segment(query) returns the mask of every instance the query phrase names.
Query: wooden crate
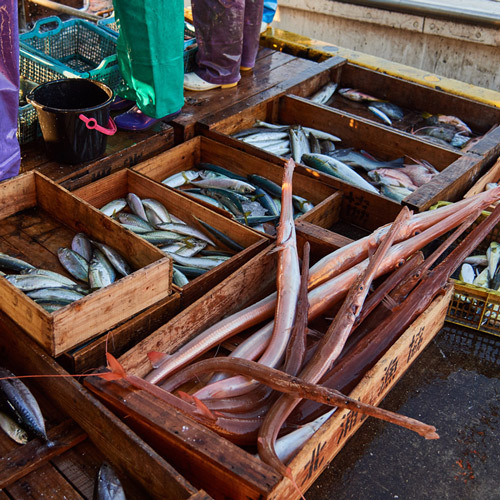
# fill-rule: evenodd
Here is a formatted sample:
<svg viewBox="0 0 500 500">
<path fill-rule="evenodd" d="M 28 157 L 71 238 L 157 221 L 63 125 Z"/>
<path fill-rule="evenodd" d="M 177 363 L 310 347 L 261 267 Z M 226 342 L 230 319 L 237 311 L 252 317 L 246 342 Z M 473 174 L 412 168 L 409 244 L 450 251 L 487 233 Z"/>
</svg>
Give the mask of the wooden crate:
<svg viewBox="0 0 500 500">
<path fill-rule="evenodd" d="M 145 310 L 86 343 L 62 354 L 57 359 L 61 366 L 71 373 L 84 373 L 106 364 L 106 351 L 118 357 L 130 349 L 140 341 L 169 320 L 181 310 L 181 295 L 176 291 L 166 298 L 154 304 Z"/>
<path fill-rule="evenodd" d="M 0 437 L 0 498 L 19 500 L 30 498 L 92 498 L 97 470 L 105 460 L 115 469 L 123 484 L 127 498 L 163 500 L 169 498 L 199 500 L 210 500 L 209 496 L 191 485 L 169 464 L 67 373 L 30 338 L 15 322 L 0 312 L 0 356 L 5 362 L 1 363 L 17 375 L 38 374 L 47 378 L 24 379 L 24 383 L 30 388 L 39 403 L 44 417 L 50 442 L 45 443 L 38 439 L 32 439 L 25 445 L 17 445 L 1 432 Z"/>
<path fill-rule="evenodd" d="M 417 189 L 403 201 L 414 210 L 423 211 L 442 199 L 454 201 L 460 198 L 468 187 L 481 173 L 485 168 L 492 155 L 500 149 L 500 128 L 494 130 L 483 139 L 482 144 L 477 143 L 476 148 L 480 147 L 484 154 L 464 153 L 440 146 L 407 133 L 376 123 L 371 120 L 321 105 L 314 104 L 304 98 L 291 95 L 285 95 L 280 97 L 269 96 L 265 99 L 250 99 L 243 105 L 236 105 L 200 122 L 199 126 L 201 134 L 274 163 L 282 162 L 281 158 L 238 140 L 232 139 L 229 135 L 241 130 L 252 127 L 256 119 L 285 124 L 299 124 L 329 132 L 342 138 L 342 147 L 352 147 L 365 150 L 381 160 L 391 160 L 401 156 L 421 160 L 427 160 L 440 172 L 433 180 Z M 305 168 L 307 172 L 336 187 L 341 185 L 339 180 L 328 175 Z"/>
<path fill-rule="evenodd" d="M 135 389 L 122 381 L 118 383 L 107 383 L 95 378 L 86 379 L 85 384 L 118 414 L 127 416 L 127 423 L 168 459 L 176 458 L 176 465 L 184 475 L 216 498 L 249 499 L 297 499 L 299 495 L 287 478 L 282 477 L 252 454 L 235 445 L 146 393 Z M 276 257 L 273 253 L 262 252 L 240 270 L 233 274 L 207 295 L 201 298 L 122 357 L 120 361 L 128 372 L 143 377 L 151 368 L 146 354 L 152 350 L 170 353 L 223 317 L 236 311 L 273 289 L 276 269 Z M 350 394 L 350 396 L 377 405 L 442 326 L 451 291 L 437 298 L 423 314 L 417 318 Z M 335 413 L 307 443 L 289 465 L 302 493 L 309 487 L 365 419 L 349 411 L 343 410 Z"/>
<path fill-rule="evenodd" d="M 1 309 L 11 317 L 52 355 L 57 355 L 90 339 L 168 296 L 171 292 L 172 261 L 155 247 L 126 230 L 94 208 L 37 172 L 31 172 L 0 183 L 0 251 L 23 259 L 35 266 L 66 274 L 57 257 L 57 249 L 71 246 L 71 240 L 77 232 L 83 232 L 95 239 L 109 245 L 126 257 L 134 272 L 116 282 L 50 314 L 6 280 L 0 279 Z"/>
<path fill-rule="evenodd" d="M 190 225 L 199 229 L 204 230 L 195 218 L 200 219 L 230 237 L 244 248 L 230 259 L 215 268 L 196 278 L 180 289 L 183 305 L 188 305 L 206 293 L 229 274 L 237 269 L 270 242 L 270 238 L 192 201 L 192 199 L 182 195 L 177 191 L 154 181 L 132 170 L 125 169 L 75 191 L 75 195 L 83 199 L 95 207 L 99 208 L 114 199 L 125 197 L 130 191 L 136 194 L 141 198 L 152 198 L 161 202 L 171 213 Z M 221 245 L 221 250 L 230 250 Z"/>
<path fill-rule="evenodd" d="M 330 81 L 338 83 L 339 88 L 356 88 L 368 94 L 391 102 L 412 111 L 413 119 L 423 112 L 456 116 L 468 124 L 479 140 L 468 146 L 467 153 L 482 156 L 481 160 L 474 162 L 468 156 L 453 164 L 423 188 L 408 197 L 405 201 L 409 206 L 427 208 L 438 201 L 446 199 L 452 201 L 460 199 L 465 192 L 479 177 L 487 171 L 492 161 L 500 152 L 500 108 L 479 102 L 471 98 L 455 95 L 437 88 L 432 88 L 406 79 L 363 67 L 346 61 L 345 63 L 333 65 L 328 71 L 321 71 L 311 79 L 291 78 L 280 85 L 287 93 L 307 98 L 313 94 Z M 357 116 L 376 123 L 381 123 L 368 109 L 366 105 L 348 100 L 336 93 L 330 106 L 344 113 Z M 408 130 L 412 121 L 394 122 L 395 128 Z M 456 148 L 449 147 L 455 151 L 464 153 Z"/>
<path fill-rule="evenodd" d="M 299 217 L 295 221 L 305 221 L 327 227 L 340 215 L 365 227 L 373 229 L 394 219 L 400 208 L 399 204 L 387 201 L 381 197 L 342 183 L 343 192 L 338 186 L 329 186 L 306 173 L 305 169 L 298 167 L 294 175 L 294 193 L 309 200 L 315 205 L 314 209 Z M 262 175 L 281 185 L 284 161 L 271 162 L 205 137 L 199 136 L 141 164 L 136 165 L 133 169 L 156 181 L 160 181 L 177 172 L 193 168 L 198 162 L 207 162 L 217 164 L 241 175 L 256 174 Z M 228 212 L 221 211 L 226 217 Z M 380 209 L 383 204 L 384 210 Z"/>
</svg>

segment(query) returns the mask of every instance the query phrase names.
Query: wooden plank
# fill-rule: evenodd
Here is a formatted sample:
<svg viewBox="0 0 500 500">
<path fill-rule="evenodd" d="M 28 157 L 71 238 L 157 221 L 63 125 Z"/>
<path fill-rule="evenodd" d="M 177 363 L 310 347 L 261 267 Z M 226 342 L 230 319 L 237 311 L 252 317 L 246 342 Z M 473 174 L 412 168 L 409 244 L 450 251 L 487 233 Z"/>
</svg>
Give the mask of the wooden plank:
<svg viewBox="0 0 500 500">
<path fill-rule="evenodd" d="M 8 488 L 7 492 L 10 498 L 14 500 L 38 500 L 45 497 L 50 498 L 64 498 L 70 500 L 79 500 L 83 498 L 51 465 L 47 464 L 34 471 L 29 474 Z"/>
<path fill-rule="evenodd" d="M 220 109 L 245 100 L 250 97 L 273 88 L 284 80 L 290 75 L 300 73 L 308 67 L 314 67 L 316 63 L 288 55 L 281 52 L 273 52 L 269 57 L 262 61 L 257 61 L 252 73 L 247 75 L 243 74 L 242 78 L 235 88 L 221 90 L 220 88 L 204 92 L 202 97 L 199 93 L 187 91 L 185 97 L 187 104 L 183 109 L 183 113 L 171 123 L 175 130 L 176 143 L 192 138 L 195 132 L 195 123 L 212 114 Z M 221 98 L 225 100 L 221 107 Z"/>
<path fill-rule="evenodd" d="M 317 226 L 305 221 L 300 221 L 296 223 L 296 231 L 298 236 L 306 236 L 306 238 L 310 243 L 324 246 L 326 244 L 334 249 L 340 248 L 353 242 L 354 240 L 324 228 Z"/>
<path fill-rule="evenodd" d="M 4 454 L 0 459 L 0 489 L 4 489 L 50 460 L 54 457 L 63 453 L 67 450 L 86 439 L 86 434 L 69 419 L 56 427 L 49 430 L 47 434 L 49 439 L 48 443 L 43 443 L 38 439 L 32 440 L 23 446 L 18 448 L 6 455 Z"/>
<path fill-rule="evenodd" d="M 196 491 L 176 470 L 148 446 L 134 433 L 91 395 L 77 382 L 71 378 L 54 377 L 41 380 L 33 379 L 35 384 L 41 388 L 56 407 L 73 418 L 116 470 L 125 476 L 131 477 L 145 489 L 152 497 L 157 499 L 174 498 L 182 499 L 187 498 Z M 0 355 L 9 357 L 12 364 L 32 373 L 62 375 L 68 375 L 52 358 L 45 353 L 11 320 L 5 314 L 0 314 Z"/>
<path fill-rule="evenodd" d="M 181 303 L 181 299 L 179 293 L 175 293 L 145 310 L 91 342 L 73 351 L 68 352 L 62 355 L 59 361 L 70 373 L 84 373 L 106 364 L 106 349 L 116 357 L 120 355 L 165 323 L 179 311 Z"/>
<path fill-rule="evenodd" d="M 464 198 L 468 198 L 473 196 L 479 193 L 484 191 L 488 183 L 497 183 L 500 179 L 500 157 L 495 163 L 475 184 L 465 193 Z"/>
<path fill-rule="evenodd" d="M 337 191 L 332 195 L 315 206 L 315 210 L 306 213 L 298 218 L 297 222 L 308 222 L 318 226 L 327 228 L 332 226 L 339 218 L 341 210 L 343 193 L 341 191 Z"/>
<path fill-rule="evenodd" d="M 134 389 L 123 382 L 113 385 L 113 394 L 118 397 L 108 398 L 105 388 L 100 380 L 88 380 L 90 389 L 99 391 L 99 395 L 119 414 L 127 415 L 127 423 L 168 460 L 175 461 L 177 468 L 187 479 L 198 484 L 205 484 L 204 488 L 217 497 L 238 500 L 253 498 L 265 498 L 265 492 L 278 482 L 278 477 L 256 457 L 240 449 L 229 441 L 222 439 L 216 434 L 173 408 L 164 406 L 153 396 L 148 393 Z M 149 416 L 144 419 L 144 413 Z"/>
<path fill-rule="evenodd" d="M 17 212 L 36 205 L 37 201 L 37 197 L 36 186 L 34 182 L 33 174 L 28 173 L 26 174 L 17 176 L 17 177 L 0 182 L 0 219 L 4 219 Z"/>
</svg>

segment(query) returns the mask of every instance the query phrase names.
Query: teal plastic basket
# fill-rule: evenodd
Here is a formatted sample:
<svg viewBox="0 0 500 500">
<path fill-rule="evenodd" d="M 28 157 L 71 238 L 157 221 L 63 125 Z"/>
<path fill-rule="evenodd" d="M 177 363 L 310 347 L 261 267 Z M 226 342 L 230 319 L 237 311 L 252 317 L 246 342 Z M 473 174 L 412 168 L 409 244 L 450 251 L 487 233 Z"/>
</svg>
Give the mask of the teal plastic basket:
<svg viewBox="0 0 500 500">
<path fill-rule="evenodd" d="M 124 84 L 118 65 L 116 50 L 116 37 L 108 33 L 101 28 L 85 20 L 75 19 L 63 22 L 56 16 L 39 20 L 31 31 L 20 35 L 20 43 L 38 55 L 69 75 L 101 81 L 114 90 Z"/>
</svg>

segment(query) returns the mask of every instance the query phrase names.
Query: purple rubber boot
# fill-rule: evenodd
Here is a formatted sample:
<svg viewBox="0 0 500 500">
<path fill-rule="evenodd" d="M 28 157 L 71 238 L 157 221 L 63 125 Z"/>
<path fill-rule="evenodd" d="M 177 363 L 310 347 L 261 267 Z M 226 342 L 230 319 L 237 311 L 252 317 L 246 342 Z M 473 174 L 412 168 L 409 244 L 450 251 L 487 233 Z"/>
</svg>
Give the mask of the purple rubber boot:
<svg viewBox="0 0 500 500">
<path fill-rule="evenodd" d="M 263 7 L 263 0 L 192 0 L 193 23 L 195 27 L 198 46 L 196 74 L 209 83 L 218 84 L 230 84 L 240 81 L 240 66 L 253 67 L 258 48 Z"/>
<path fill-rule="evenodd" d="M 118 128 L 122 130 L 139 131 L 146 130 L 161 121 L 167 122 L 175 119 L 180 114 L 181 110 L 170 114 L 162 118 L 158 119 L 150 117 L 143 113 L 137 106 L 133 106 L 131 109 L 124 113 L 115 117 L 114 120 Z"/>
</svg>

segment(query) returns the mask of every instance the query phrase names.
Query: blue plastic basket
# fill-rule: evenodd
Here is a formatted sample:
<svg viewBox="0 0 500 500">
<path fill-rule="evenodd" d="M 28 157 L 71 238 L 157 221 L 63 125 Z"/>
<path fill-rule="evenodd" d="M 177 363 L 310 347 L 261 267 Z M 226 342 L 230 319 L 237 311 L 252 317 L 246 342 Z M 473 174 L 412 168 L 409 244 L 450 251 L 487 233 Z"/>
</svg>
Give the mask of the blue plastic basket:
<svg viewBox="0 0 500 500">
<path fill-rule="evenodd" d="M 57 17 L 50 17 L 38 21 L 30 32 L 20 35 L 21 45 L 25 45 L 32 51 L 69 74 L 83 78 L 88 78 L 103 82 L 114 90 L 124 83 L 118 65 L 116 50 L 116 37 L 108 33 L 99 27 L 85 20 L 75 19 L 63 22 Z M 55 25 L 54 29 L 49 27 Z"/>
<path fill-rule="evenodd" d="M 40 84 L 63 78 L 78 77 L 71 71 L 65 71 L 57 64 L 47 60 L 35 53 L 30 51 L 27 47 L 21 45 L 19 53 L 19 64 L 20 76 L 29 80 L 37 84 Z M 24 144 L 30 142 L 40 135 L 37 113 L 34 107 L 30 103 L 19 108 L 18 114 L 17 137 L 20 144 Z"/>
</svg>

